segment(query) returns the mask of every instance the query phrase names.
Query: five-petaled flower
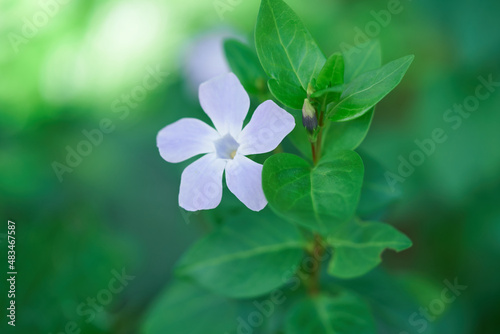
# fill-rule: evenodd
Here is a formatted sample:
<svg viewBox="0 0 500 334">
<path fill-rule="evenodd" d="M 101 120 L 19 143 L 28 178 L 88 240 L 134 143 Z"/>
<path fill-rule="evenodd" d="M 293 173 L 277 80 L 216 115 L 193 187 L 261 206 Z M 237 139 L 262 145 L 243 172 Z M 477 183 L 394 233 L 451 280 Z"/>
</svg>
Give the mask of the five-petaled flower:
<svg viewBox="0 0 500 334">
<path fill-rule="evenodd" d="M 199 92 L 200 104 L 215 126 L 215 129 L 200 120 L 192 118 L 184 118 L 163 128 L 157 136 L 157 144 L 162 158 L 171 163 L 180 162 L 200 154 L 206 154 L 188 166 L 182 172 L 179 196 L 179 205 L 189 211 L 212 209 L 218 206 L 222 197 L 222 179 L 224 171 L 226 172 L 226 182 L 230 191 L 251 210 L 261 211 L 267 204 L 262 187 L 262 166 L 245 156 L 273 151 L 293 129 L 295 125 L 294 117 L 270 100 L 264 102 L 257 108 L 248 124 L 242 129 L 244 120 L 250 107 L 250 98 L 235 75 L 231 73 L 215 78 L 200 85 Z"/>
</svg>

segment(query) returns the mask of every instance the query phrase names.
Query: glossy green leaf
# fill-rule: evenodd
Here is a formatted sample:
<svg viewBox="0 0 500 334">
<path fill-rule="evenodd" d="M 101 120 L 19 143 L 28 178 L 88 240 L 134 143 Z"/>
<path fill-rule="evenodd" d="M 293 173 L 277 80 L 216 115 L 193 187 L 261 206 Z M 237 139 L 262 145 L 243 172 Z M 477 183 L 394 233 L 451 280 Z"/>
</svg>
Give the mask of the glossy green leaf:
<svg viewBox="0 0 500 334">
<path fill-rule="evenodd" d="M 319 98 L 325 95 L 326 94 L 333 94 L 331 93 L 339 94 L 343 92 L 345 86 L 342 84 L 340 85 L 338 85 L 320 90 L 319 90 L 312 94 L 311 95 L 312 98 Z"/>
<path fill-rule="evenodd" d="M 276 288 L 285 283 L 282 277 L 283 273 L 300 262 L 306 243 L 298 229 L 294 225 L 272 216 L 271 220 L 264 212 L 258 213 L 246 213 L 245 215 L 233 217 L 226 224 L 195 243 L 183 257 L 178 264 L 176 274 L 186 276 L 211 290 L 224 295 L 236 298 L 252 297 L 264 294 Z"/>
<path fill-rule="evenodd" d="M 370 127 L 374 113 L 374 108 L 373 108 L 362 116 L 346 122 L 330 122 L 327 126 L 323 135 L 323 151 L 327 154 L 330 152 L 341 150 L 354 150 L 362 143 L 366 136 Z"/>
<path fill-rule="evenodd" d="M 157 300 L 147 315 L 141 333 L 146 334 L 182 333 L 197 334 L 206 334 L 208 327 L 212 333 L 235 333 L 235 320 L 237 316 L 236 306 L 233 302 L 222 297 L 211 293 L 191 283 L 183 281 L 175 281 Z"/>
<path fill-rule="evenodd" d="M 343 57 L 341 53 L 335 53 L 329 57 L 319 74 L 316 81 L 316 89 L 321 91 L 311 95 L 314 97 L 318 97 L 322 96 L 326 104 L 338 100 L 344 88 L 342 85 L 344 82 L 344 62 Z"/>
<path fill-rule="evenodd" d="M 390 225 L 376 222 L 361 222 L 357 220 L 353 220 L 350 224 L 346 224 L 336 231 L 328 236 L 327 240 L 328 244 L 334 247 L 334 253 L 328 267 L 329 274 L 342 278 L 352 278 L 363 275 L 371 270 L 381 263 L 381 254 L 386 249 L 391 249 L 398 252 L 408 248 L 412 245 L 411 240 L 406 236 Z"/>
<path fill-rule="evenodd" d="M 261 66 L 259 60 L 255 51 L 245 44 L 237 40 L 229 39 L 224 42 L 224 49 L 227 60 L 232 71 L 238 78 L 248 93 L 253 94 L 257 94 L 262 93 L 265 87 L 267 76 Z"/>
<path fill-rule="evenodd" d="M 311 167 L 309 163 L 297 156 L 285 153 L 274 155 L 265 161 L 263 171 L 263 186 L 264 192 L 271 208 L 280 215 L 290 220 L 294 221 L 320 233 L 327 234 L 352 217 L 358 202 L 363 178 L 363 164 L 361 159 L 354 151 L 340 151 L 333 155 L 323 156 L 315 167 Z"/>
<path fill-rule="evenodd" d="M 268 87 L 270 91 L 277 100 L 284 105 L 294 109 L 300 110 L 303 106 L 306 95 L 305 91 L 302 88 L 285 81 L 279 82 L 275 79 L 270 79 L 268 82 Z"/>
<path fill-rule="evenodd" d="M 291 108 L 301 109 L 304 100 L 307 96 L 306 92 L 308 85 L 319 73 L 325 62 L 325 58 L 318 46 L 300 19 L 286 3 L 281 0 L 262 0 L 257 20 L 255 35 L 256 49 L 262 66 L 270 78 L 276 81 L 270 85 L 270 89 L 279 101 Z M 300 105 L 297 101 L 301 101 Z"/>
<path fill-rule="evenodd" d="M 365 169 L 365 173 L 361 195 L 357 210 L 357 214 L 362 217 L 367 217 L 370 215 L 377 214 L 381 210 L 398 199 L 401 195 L 401 188 L 399 185 L 393 186 L 389 185 L 384 174 L 387 170 L 382 164 L 369 155 L 361 151 L 359 153 L 364 163 Z M 366 114 L 359 118 L 345 123 L 333 123 L 336 124 L 348 124 L 357 120 L 364 118 Z"/>
<path fill-rule="evenodd" d="M 301 301 L 292 308 L 286 320 L 285 329 L 285 334 L 375 334 L 375 324 L 369 308 L 360 298 L 342 291 L 340 295 L 333 297 L 325 295 L 321 295 Z"/>
<path fill-rule="evenodd" d="M 376 105 L 378 102 L 388 94 L 399 84 L 414 58 L 414 56 L 410 55 L 391 62 L 379 69 L 368 72 L 361 75 L 346 85 L 344 92 L 343 92 L 339 103 L 329 110 L 329 118 L 334 121 L 347 121 L 359 117 Z"/>
</svg>

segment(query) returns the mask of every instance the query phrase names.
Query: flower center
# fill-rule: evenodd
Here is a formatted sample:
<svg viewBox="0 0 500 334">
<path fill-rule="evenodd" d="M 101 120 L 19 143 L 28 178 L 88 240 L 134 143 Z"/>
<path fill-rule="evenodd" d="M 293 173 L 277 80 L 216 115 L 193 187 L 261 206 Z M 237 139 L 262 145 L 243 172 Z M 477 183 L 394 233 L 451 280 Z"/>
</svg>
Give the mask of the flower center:
<svg viewBox="0 0 500 334">
<path fill-rule="evenodd" d="M 223 159 L 233 159 L 236 154 L 237 150 L 239 146 L 238 142 L 228 133 L 225 136 L 214 142 L 214 144 L 216 151 L 217 157 Z"/>
</svg>

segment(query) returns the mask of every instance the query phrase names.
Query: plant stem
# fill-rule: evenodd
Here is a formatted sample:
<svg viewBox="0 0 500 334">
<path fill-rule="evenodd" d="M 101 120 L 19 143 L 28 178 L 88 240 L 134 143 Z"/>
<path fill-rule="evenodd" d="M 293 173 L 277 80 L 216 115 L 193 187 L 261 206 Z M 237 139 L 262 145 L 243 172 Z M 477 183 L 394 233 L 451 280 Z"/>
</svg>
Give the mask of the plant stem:
<svg viewBox="0 0 500 334">
<path fill-rule="evenodd" d="M 317 161 L 321 156 L 322 140 L 322 129 L 320 126 L 319 132 L 317 138 L 315 151 L 316 151 L 317 158 L 314 162 L 314 165 L 316 165 Z"/>
<path fill-rule="evenodd" d="M 316 165 L 317 161 L 317 157 L 318 159 L 316 152 L 316 143 L 312 142 L 311 143 L 312 157 L 314 165 Z"/>
<path fill-rule="evenodd" d="M 309 294 L 312 295 L 317 295 L 320 291 L 320 278 L 321 270 L 322 258 L 324 251 L 322 240 L 322 238 L 317 232 L 314 236 L 314 244 L 312 252 L 313 263 L 312 272 L 310 277 Z M 318 161 L 321 157 L 322 141 L 322 134 L 324 123 L 325 106 L 326 102 L 326 98 L 325 98 L 319 111 L 319 115 L 318 122 L 319 130 L 318 135 L 315 142 L 311 142 L 311 147 L 313 160 L 313 164 L 316 165 Z"/>
<path fill-rule="evenodd" d="M 312 272 L 310 277 L 309 294 L 313 296 L 318 294 L 320 291 L 320 279 L 322 259 L 324 251 L 322 244 L 322 240 L 320 234 L 315 234 L 314 239 L 314 244 L 311 256 L 312 256 L 313 260 Z"/>
<path fill-rule="evenodd" d="M 325 109 L 326 99 L 322 102 L 321 108 L 318 113 L 319 114 L 318 121 L 319 131 L 315 142 L 311 144 L 313 160 L 314 165 L 316 165 L 318 161 L 321 157 L 322 141 L 322 135 L 324 123 L 324 119 Z"/>
</svg>

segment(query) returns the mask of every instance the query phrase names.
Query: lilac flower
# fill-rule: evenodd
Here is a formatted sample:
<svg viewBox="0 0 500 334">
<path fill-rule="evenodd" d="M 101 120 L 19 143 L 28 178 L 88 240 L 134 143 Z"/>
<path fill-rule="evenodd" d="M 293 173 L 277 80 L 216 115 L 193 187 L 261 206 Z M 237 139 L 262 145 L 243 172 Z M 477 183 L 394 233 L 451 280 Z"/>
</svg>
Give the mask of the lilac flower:
<svg viewBox="0 0 500 334">
<path fill-rule="evenodd" d="M 260 154 L 272 151 L 291 132 L 295 125 L 294 117 L 270 100 L 264 102 L 257 108 L 248 124 L 242 130 L 243 122 L 250 107 L 250 100 L 242 85 L 234 74 L 230 73 L 215 78 L 200 85 L 199 92 L 199 99 L 202 107 L 214 124 L 215 129 L 200 120 L 192 118 L 184 118 L 163 128 L 157 136 L 157 144 L 162 158 L 171 163 L 180 162 L 200 154 L 206 154 L 188 166 L 182 173 L 179 196 L 179 205 L 189 211 L 212 209 L 218 206 L 222 197 L 222 178 L 225 170 L 227 185 L 230 191 L 251 210 L 261 211 L 267 204 L 262 188 L 262 166 L 246 157 L 246 155 Z"/>
</svg>

